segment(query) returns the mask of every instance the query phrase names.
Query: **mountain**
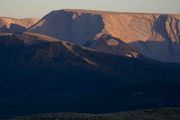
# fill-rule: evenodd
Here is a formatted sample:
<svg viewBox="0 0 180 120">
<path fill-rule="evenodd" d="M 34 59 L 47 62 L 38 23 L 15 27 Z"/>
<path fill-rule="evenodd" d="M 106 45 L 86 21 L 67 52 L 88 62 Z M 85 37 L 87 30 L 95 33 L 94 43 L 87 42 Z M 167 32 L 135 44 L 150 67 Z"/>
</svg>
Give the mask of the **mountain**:
<svg viewBox="0 0 180 120">
<path fill-rule="evenodd" d="M 0 72 L 1 76 L 0 83 L 0 118 L 11 117 L 36 113 L 53 112 L 73 112 L 96 113 L 106 113 L 117 112 L 127 110 L 132 110 L 150 108 L 176 106 L 180 106 L 180 87 L 179 89 L 180 83 L 180 64 L 175 64 L 163 63 L 146 59 L 132 58 L 103 53 L 87 48 L 78 46 L 71 43 L 47 36 L 35 33 L 1 33 L 0 38 Z"/>
<path fill-rule="evenodd" d="M 99 37 L 103 35 L 109 35 L 118 40 L 122 43 L 130 47 L 131 53 L 135 53 L 141 56 L 142 55 L 149 58 L 165 62 L 180 62 L 180 57 L 179 53 L 180 49 L 180 43 L 179 45 L 180 35 L 179 31 L 180 29 L 180 15 L 174 14 L 162 14 L 130 13 L 108 12 L 100 11 L 80 10 L 66 9 L 64 10 L 53 11 L 45 16 L 28 30 L 30 32 L 40 33 L 55 37 L 59 39 L 65 40 L 73 43 L 78 45 L 82 45 L 88 47 L 90 46 L 99 40 Z M 93 48 L 103 52 L 107 52 L 119 55 L 118 49 L 113 50 L 117 52 L 112 52 L 112 44 L 110 47 L 107 41 L 106 46 L 104 49 L 97 49 L 102 47 L 97 47 Z M 118 42 L 114 42 L 114 46 L 118 46 Z M 120 55 L 127 55 L 121 53 Z"/>
<path fill-rule="evenodd" d="M 38 18 L 31 18 L 19 19 L 7 17 L 0 17 L 0 33 L 5 32 L 21 32 L 25 31 L 39 20 Z"/>
<path fill-rule="evenodd" d="M 17 117 L 13 119 L 8 119 L 11 120 L 42 120 L 40 119 L 47 120 L 57 119 L 60 120 L 96 120 L 151 120 L 179 120 L 180 116 L 180 109 L 178 108 L 171 108 L 165 109 L 165 108 L 163 109 L 152 109 L 146 110 L 132 111 L 119 113 L 103 114 L 90 114 L 72 113 L 55 113 L 53 114 L 49 113 L 41 114 L 37 114 L 21 117 Z"/>
</svg>

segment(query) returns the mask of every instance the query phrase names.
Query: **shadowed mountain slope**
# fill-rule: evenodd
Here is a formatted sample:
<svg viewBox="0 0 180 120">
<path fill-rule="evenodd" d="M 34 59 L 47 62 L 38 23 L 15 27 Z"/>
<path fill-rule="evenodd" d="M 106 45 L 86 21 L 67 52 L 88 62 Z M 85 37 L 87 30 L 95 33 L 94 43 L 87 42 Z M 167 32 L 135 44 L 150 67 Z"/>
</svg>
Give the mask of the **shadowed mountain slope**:
<svg viewBox="0 0 180 120">
<path fill-rule="evenodd" d="M 0 39 L 0 72 L 1 76 L 0 83 L 0 117 L 8 117 L 35 113 L 50 112 L 80 112 L 93 113 L 116 112 L 127 110 L 173 106 L 179 106 L 180 96 L 179 94 L 180 90 L 180 74 L 179 76 L 180 68 L 179 64 L 166 64 L 159 62 L 150 60 L 146 60 L 124 57 L 107 54 L 102 53 L 79 46 L 47 36 L 32 33 L 12 34 L 1 34 Z"/>
</svg>

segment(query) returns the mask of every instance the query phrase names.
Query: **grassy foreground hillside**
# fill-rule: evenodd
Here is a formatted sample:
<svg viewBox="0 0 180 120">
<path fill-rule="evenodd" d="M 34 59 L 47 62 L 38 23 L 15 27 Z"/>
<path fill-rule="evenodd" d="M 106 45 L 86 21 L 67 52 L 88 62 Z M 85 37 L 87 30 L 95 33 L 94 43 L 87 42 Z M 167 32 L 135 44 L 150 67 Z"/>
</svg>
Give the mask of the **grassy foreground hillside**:
<svg viewBox="0 0 180 120">
<path fill-rule="evenodd" d="M 180 120 L 180 108 L 169 108 L 167 109 L 161 109 L 143 110 L 139 111 L 125 112 L 120 113 L 104 114 L 90 114 L 72 113 L 56 113 L 52 114 L 48 113 L 44 114 L 30 115 L 32 116 L 17 117 L 13 119 L 8 119 L 11 120 Z"/>
</svg>

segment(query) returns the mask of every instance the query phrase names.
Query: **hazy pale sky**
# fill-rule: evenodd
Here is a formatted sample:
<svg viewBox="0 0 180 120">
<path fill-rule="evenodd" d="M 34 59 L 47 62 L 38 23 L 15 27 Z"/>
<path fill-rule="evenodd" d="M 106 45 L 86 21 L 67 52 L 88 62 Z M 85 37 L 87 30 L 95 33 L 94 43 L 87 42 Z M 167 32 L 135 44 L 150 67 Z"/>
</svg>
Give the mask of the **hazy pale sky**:
<svg viewBox="0 0 180 120">
<path fill-rule="evenodd" d="M 176 13 L 180 14 L 180 0 L 0 0 L 0 16 L 4 16 L 21 18 L 28 17 L 41 17 L 53 10 L 56 10 L 65 8 L 69 8 L 74 9 L 72 8 L 83 9 L 92 9 L 110 11 L 131 12 L 148 12 L 155 13 L 153 12 L 164 13 Z"/>
</svg>

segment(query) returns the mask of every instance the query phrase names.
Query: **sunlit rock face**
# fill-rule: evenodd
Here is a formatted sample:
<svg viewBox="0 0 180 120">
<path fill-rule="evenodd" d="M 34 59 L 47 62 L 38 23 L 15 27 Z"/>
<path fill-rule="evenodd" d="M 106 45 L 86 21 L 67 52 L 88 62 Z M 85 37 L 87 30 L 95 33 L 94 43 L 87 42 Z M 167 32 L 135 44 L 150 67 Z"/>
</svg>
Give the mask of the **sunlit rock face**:
<svg viewBox="0 0 180 120">
<path fill-rule="evenodd" d="M 1 34 L 3 32 L 23 32 L 27 30 L 29 28 L 39 20 L 38 18 L 30 18 L 20 19 L 5 17 L 0 17 L 0 30 Z"/>
<path fill-rule="evenodd" d="M 125 44 L 133 50 L 130 52 L 134 54 L 134 51 L 138 51 L 138 53 L 150 58 L 166 62 L 180 62 L 180 55 L 177 53 L 180 51 L 179 46 L 180 34 L 179 29 L 180 31 L 180 15 L 164 14 L 153 14 L 129 13 L 107 12 L 98 11 L 78 10 L 70 10 L 68 9 L 66 10 L 53 11 L 44 17 L 36 24 L 27 31 L 32 32 L 45 34 L 61 39 L 80 45 L 92 48 L 92 46 L 97 50 L 102 52 L 117 53 L 117 55 L 121 55 L 130 56 L 129 53 L 124 54 L 124 53 L 121 49 L 117 49 L 117 45 L 118 47 L 121 43 Z M 115 40 L 110 39 L 103 44 L 102 45 L 103 50 L 99 50 L 101 42 L 97 42 L 98 40 L 102 39 L 101 35 L 109 35 L 114 38 L 120 41 L 120 43 Z M 116 48 L 115 52 L 109 52 L 109 47 L 114 48 Z M 110 46 L 106 49 L 105 49 L 104 45 Z M 96 48 L 95 44 L 98 46 Z"/>
</svg>

